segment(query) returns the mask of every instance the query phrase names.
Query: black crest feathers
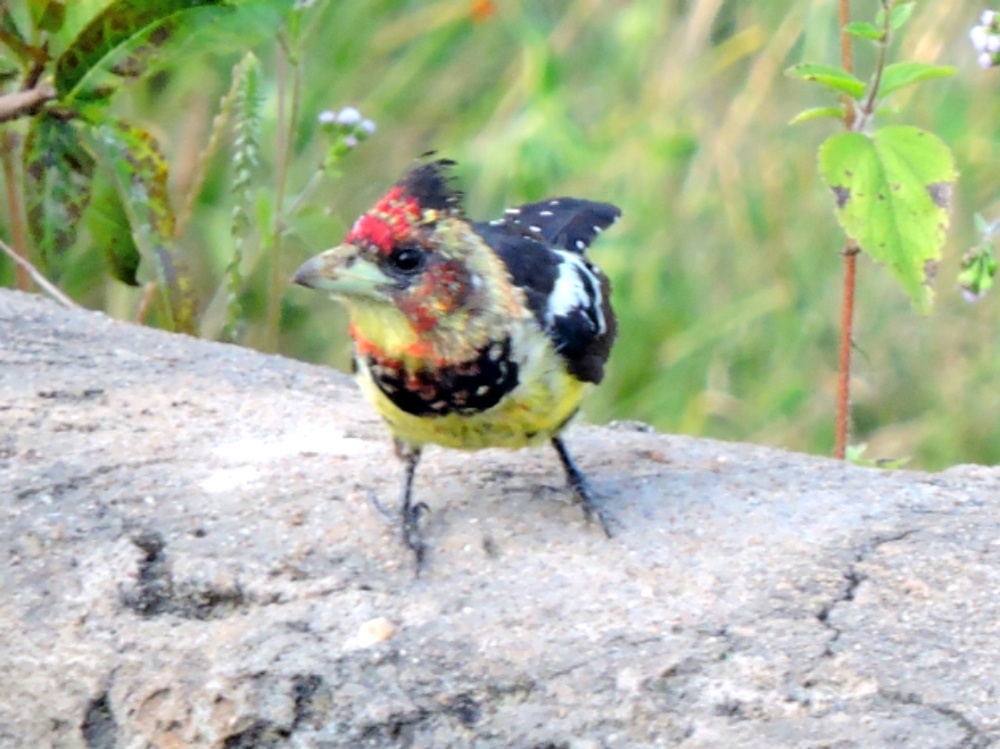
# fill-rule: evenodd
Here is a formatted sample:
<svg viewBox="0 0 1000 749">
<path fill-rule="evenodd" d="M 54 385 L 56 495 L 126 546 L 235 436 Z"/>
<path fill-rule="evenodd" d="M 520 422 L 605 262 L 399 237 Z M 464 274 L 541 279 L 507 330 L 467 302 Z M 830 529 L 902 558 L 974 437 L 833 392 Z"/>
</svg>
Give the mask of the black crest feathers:
<svg viewBox="0 0 1000 749">
<path fill-rule="evenodd" d="M 397 184 L 409 195 L 416 198 L 422 209 L 430 209 L 461 216 L 463 193 L 452 186 L 453 178 L 449 172 L 456 162 L 446 159 L 439 159 L 419 165 L 406 174 Z"/>
</svg>

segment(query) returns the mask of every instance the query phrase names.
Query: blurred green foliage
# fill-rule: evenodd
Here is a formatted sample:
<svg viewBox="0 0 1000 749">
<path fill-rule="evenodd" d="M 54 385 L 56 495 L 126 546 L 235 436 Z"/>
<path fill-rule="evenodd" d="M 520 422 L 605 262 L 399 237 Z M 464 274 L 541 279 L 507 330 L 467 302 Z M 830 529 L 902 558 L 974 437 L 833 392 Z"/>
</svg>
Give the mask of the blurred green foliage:
<svg viewBox="0 0 1000 749">
<path fill-rule="evenodd" d="M 328 145 L 317 120 L 321 111 L 354 105 L 379 129 L 340 163 L 340 176 L 322 178 L 303 209 L 287 219 L 279 270 L 288 276 L 305 258 L 339 241 L 350 225 L 426 150 L 457 160 L 471 216 L 485 219 L 518 202 L 571 194 L 621 205 L 624 217 L 591 251 L 612 279 L 621 330 L 606 381 L 587 401 L 592 420 L 639 418 L 665 430 L 829 454 L 832 445 L 843 238 L 816 170 L 816 147 L 838 124 L 786 125 L 800 109 L 829 103 L 823 95 L 784 77 L 785 68 L 806 59 L 836 63 L 839 49 L 835 2 L 798 0 L 747 3 L 736 0 L 552 0 L 314 0 L 302 13 L 309 40 L 301 54 L 302 105 L 292 129 L 286 206 L 323 165 Z M 981 8 L 924 0 L 901 36 L 893 58 L 954 65 L 959 75 L 897 94 L 902 119 L 940 135 L 953 149 L 961 171 L 934 311 L 922 318 L 888 274 L 862 259 L 857 302 L 853 433 L 872 458 L 914 457 L 911 466 L 933 469 L 960 462 L 1000 463 L 1000 362 L 994 297 L 969 306 L 955 285 L 960 255 L 979 240 L 972 216 L 980 210 L 992 221 L 1000 207 L 997 129 L 1000 77 L 980 69 L 967 35 Z M 274 28 L 261 21 L 268 33 L 240 31 L 200 46 L 191 42 L 159 72 L 131 84 L 112 103 L 115 114 L 152 132 L 166 155 L 174 206 L 181 204 L 236 64 L 251 45 L 260 59 L 261 151 L 252 184 L 256 224 L 243 241 L 242 343 L 263 346 L 270 273 L 269 234 L 276 190 L 278 46 Z M 192 273 L 205 334 L 218 335 L 225 321 L 234 201 L 230 140 L 213 154 L 178 249 Z M 282 303 L 281 353 L 346 369 L 349 353 L 344 312 L 334 303 L 288 286 Z M 126 319 L 134 317 L 142 292 L 104 275 L 101 229 L 111 221 L 84 220 L 76 246 L 64 264 L 59 284 L 82 303 Z M 72 0 L 62 34 L 72 34 L 108 3 L 97 0 Z M 13 285 L 12 264 L 0 256 L 0 284 Z M 870 69 L 867 45 L 855 41 L 860 70 Z M 0 234 L 9 242 L 6 201 L 0 201 Z"/>
</svg>

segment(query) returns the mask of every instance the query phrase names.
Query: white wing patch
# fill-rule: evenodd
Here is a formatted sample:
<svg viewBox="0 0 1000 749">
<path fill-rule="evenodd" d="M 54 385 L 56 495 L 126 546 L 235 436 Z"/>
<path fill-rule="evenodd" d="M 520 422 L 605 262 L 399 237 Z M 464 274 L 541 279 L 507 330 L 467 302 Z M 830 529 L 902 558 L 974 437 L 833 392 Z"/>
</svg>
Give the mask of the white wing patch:
<svg viewBox="0 0 1000 749">
<path fill-rule="evenodd" d="M 559 266 L 559 273 L 548 301 L 546 316 L 547 326 L 551 327 L 556 317 L 567 317 L 575 313 L 581 313 L 591 322 L 594 332 L 598 335 L 603 335 L 607 330 L 605 317 L 602 310 L 603 302 L 600 279 L 597 274 L 581 256 L 571 252 L 553 251 L 563 260 Z"/>
</svg>

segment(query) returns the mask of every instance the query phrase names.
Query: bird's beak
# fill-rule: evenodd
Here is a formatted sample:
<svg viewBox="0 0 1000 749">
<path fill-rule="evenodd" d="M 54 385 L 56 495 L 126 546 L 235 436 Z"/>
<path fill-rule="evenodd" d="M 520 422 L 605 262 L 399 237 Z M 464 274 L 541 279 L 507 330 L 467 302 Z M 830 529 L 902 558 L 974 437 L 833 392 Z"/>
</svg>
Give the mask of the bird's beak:
<svg viewBox="0 0 1000 749">
<path fill-rule="evenodd" d="M 291 282 L 308 288 L 326 291 L 338 297 L 359 298 L 374 300 L 385 300 L 387 291 L 395 282 L 380 270 L 374 263 L 360 256 L 358 248 L 351 244 L 342 244 L 318 255 L 305 262 L 292 277 Z"/>
</svg>

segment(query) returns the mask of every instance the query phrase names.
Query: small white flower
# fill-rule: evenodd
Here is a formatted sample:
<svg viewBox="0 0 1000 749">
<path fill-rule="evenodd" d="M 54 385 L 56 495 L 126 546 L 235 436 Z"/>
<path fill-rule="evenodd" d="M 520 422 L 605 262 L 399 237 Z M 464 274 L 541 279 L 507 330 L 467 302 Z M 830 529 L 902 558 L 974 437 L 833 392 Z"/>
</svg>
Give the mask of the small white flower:
<svg viewBox="0 0 1000 749">
<path fill-rule="evenodd" d="M 978 294 L 967 288 L 962 288 L 962 295 L 965 301 L 971 304 L 975 303 L 981 300 L 983 296 L 982 292 Z"/>
<path fill-rule="evenodd" d="M 361 129 L 365 131 L 366 133 L 371 134 L 375 133 L 377 128 L 376 123 L 368 119 L 364 119 L 360 124 Z"/>
<path fill-rule="evenodd" d="M 319 114 L 318 119 L 320 124 L 327 125 L 334 124 L 337 120 L 337 115 L 331 110 L 324 110 Z"/>
<path fill-rule="evenodd" d="M 986 47 L 986 51 L 996 54 L 994 53 L 1000 52 L 1000 36 L 994 35 L 990 35 L 987 40 Z"/>
<path fill-rule="evenodd" d="M 344 144 L 349 148 L 353 148 L 358 145 L 358 141 L 356 137 L 352 135 L 349 135 L 344 138 Z"/>
<path fill-rule="evenodd" d="M 358 124 L 361 120 L 362 116 L 358 109 L 349 106 L 342 109 L 337 116 L 337 120 L 340 124 L 349 126 Z"/>
<path fill-rule="evenodd" d="M 994 60 L 992 55 L 988 52 L 982 52 L 979 56 L 978 61 L 981 67 L 988 69 L 994 66 Z"/>
<path fill-rule="evenodd" d="M 993 25 L 996 19 L 996 15 L 995 11 L 991 10 L 984 10 L 981 16 L 980 23 L 984 26 L 988 27 Z"/>
<path fill-rule="evenodd" d="M 969 31 L 969 36 L 972 43 L 977 52 L 981 52 L 985 51 L 989 36 L 987 28 L 983 26 L 975 26 Z"/>
</svg>

